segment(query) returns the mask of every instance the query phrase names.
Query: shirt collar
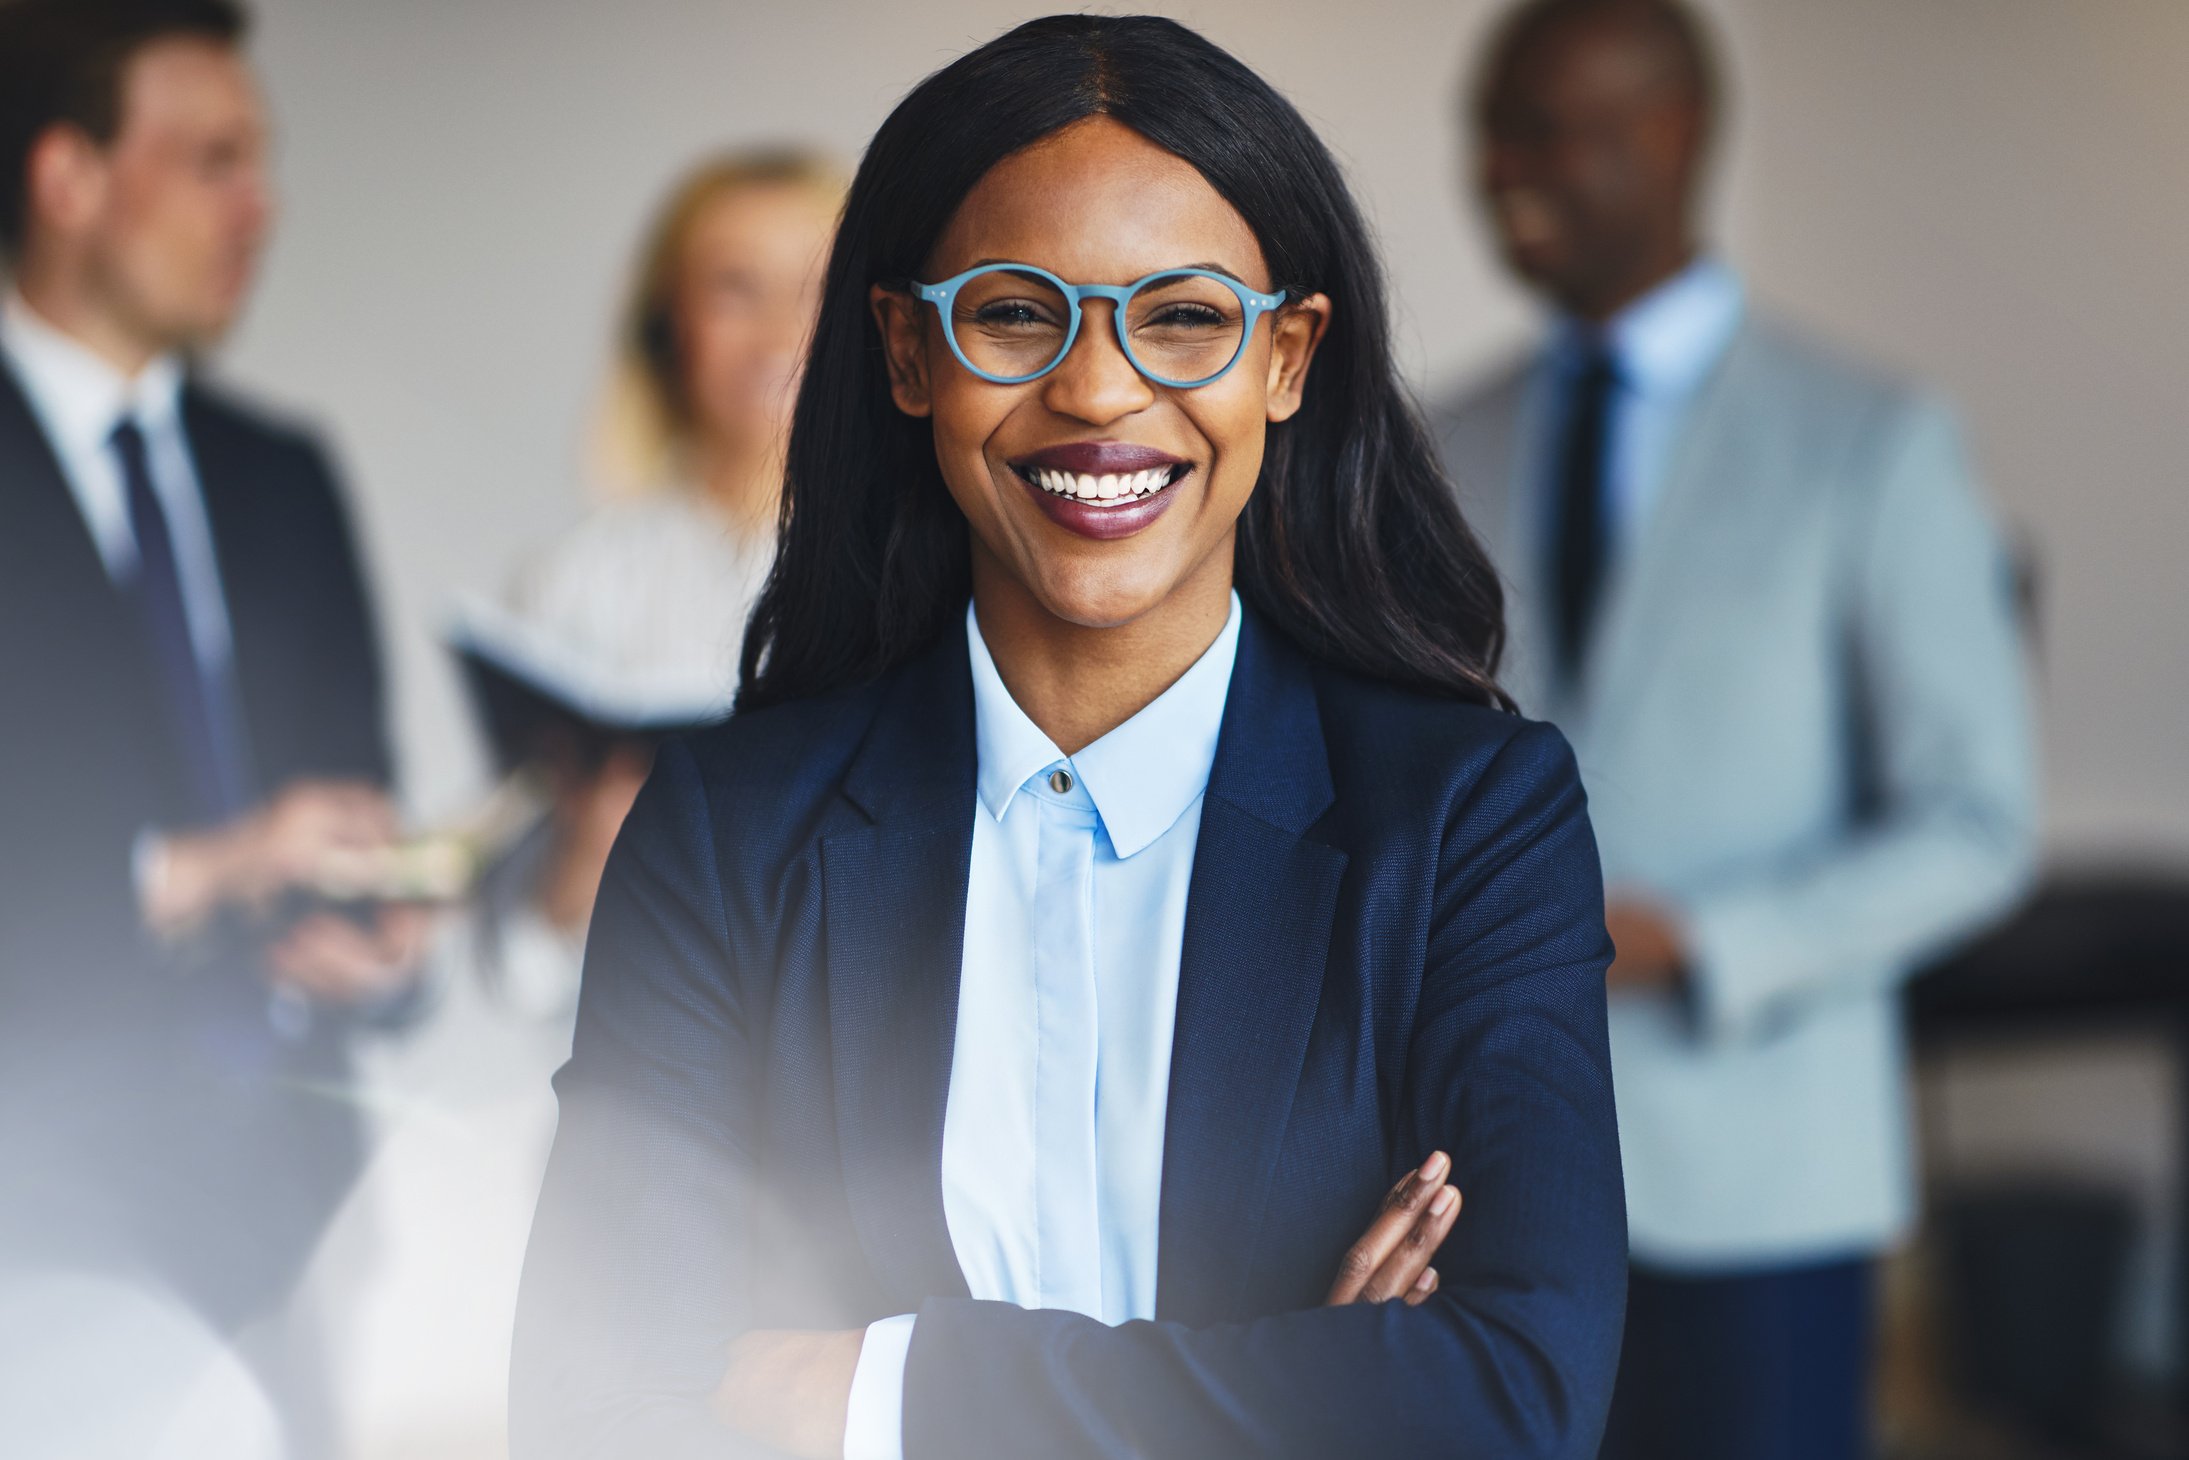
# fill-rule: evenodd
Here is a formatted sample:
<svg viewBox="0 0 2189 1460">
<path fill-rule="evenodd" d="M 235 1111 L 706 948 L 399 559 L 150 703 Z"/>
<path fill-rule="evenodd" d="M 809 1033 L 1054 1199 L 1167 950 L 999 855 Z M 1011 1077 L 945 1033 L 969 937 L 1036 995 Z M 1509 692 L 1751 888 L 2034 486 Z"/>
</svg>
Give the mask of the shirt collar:
<svg viewBox="0 0 2189 1460">
<path fill-rule="evenodd" d="M 966 621 L 974 696 L 979 799 L 988 813 L 1000 821 L 1025 783 L 1061 761 L 1074 771 L 1093 803 L 1118 858 L 1130 857 L 1154 842 L 1204 793 L 1210 777 L 1237 650 L 1243 610 L 1234 591 L 1225 625 L 1210 646 L 1170 687 L 1132 717 L 1074 756 L 1067 758 L 1013 700 L 998 673 L 970 605 Z"/>
<path fill-rule="evenodd" d="M 1737 275 L 1717 258 L 1705 254 L 1617 314 L 1600 332 L 1569 319 L 1561 322 L 1554 347 L 1561 365 L 1570 368 L 1587 356 L 1592 339 L 1607 340 L 1615 354 L 1620 382 L 1640 395 L 1679 397 L 1694 389 L 1717 363 L 1741 322 L 1745 307 L 1744 289 Z"/>
<path fill-rule="evenodd" d="M 116 424 L 127 413 L 148 430 L 166 427 L 178 418 L 183 368 L 175 353 L 161 354 L 131 378 L 37 314 L 18 292 L 11 289 L 0 303 L 0 344 L 40 417 L 66 455 L 103 449 Z"/>
</svg>

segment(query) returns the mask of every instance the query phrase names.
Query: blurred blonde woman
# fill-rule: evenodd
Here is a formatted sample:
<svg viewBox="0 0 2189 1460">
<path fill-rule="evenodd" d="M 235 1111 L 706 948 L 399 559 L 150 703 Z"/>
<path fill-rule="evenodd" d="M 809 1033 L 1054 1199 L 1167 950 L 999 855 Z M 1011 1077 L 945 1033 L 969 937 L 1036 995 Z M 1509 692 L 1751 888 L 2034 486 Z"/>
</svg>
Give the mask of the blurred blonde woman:
<svg viewBox="0 0 2189 1460">
<path fill-rule="evenodd" d="M 809 152 L 787 150 L 733 153 L 710 160 L 689 173 L 666 200 L 643 241 L 620 322 L 610 399 L 599 440 L 599 471 L 610 491 L 626 494 L 697 485 L 716 508 L 742 524 L 771 526 L 795 383 L 817 306 L 825 254 L 843 198 L 844 178 L 833 164 Z"/>
<path fill-rule="evenodd" d="M 335 1312 L 330 1341 L 351 1431 L 346 1452 L 365 1460 L 432 1454 L 501 1455 L 508 1336 L 525 1236 L 556 1116 L 548 1078 L 568 1055 L 585 931 L 608 849 L 663 734 L 728 713 L 746 617 L 773 560 L 783 441 L 843 185 L 831 165 L 806 153 L 735 153 L 699 165 L 673 189 L 643 239 L 618 336 L 601 444 L 614 489 L 606 501 L 524 563 L 504 594 L 463 606 L 456 640 L 503 768 L 535 767 L 552 793 L 546 821 L 486 875 L 470 910 L 444 930 L 434 1014 L 410 1040 L 363 1056 L 379 1133 L 371 1171 L 323 1249 L 313 1300 Z"/>
<path fill-rule="evenodd" d="M 772 563 L 785 438 L 845 181 L 836 167 L 813 153 L 785 150 L 730 153 L 699 165 L 673 189 L 643 239 L 620 326 L 596 455 L 609 500 L 521 568 L 505 601 L 508 621 L 551 689 L 582 712 L 581 734 L 565 724 L 547 747 L 502 744 L 503 757 L 543 763 L 556 790 L 555 846 L 536 889 L 539 911 L 564 936 L 582 932 L 610 842 L 648 768 L 655 733 L 717 718 L 729 712 L 746 618 Z"/>
</svg>

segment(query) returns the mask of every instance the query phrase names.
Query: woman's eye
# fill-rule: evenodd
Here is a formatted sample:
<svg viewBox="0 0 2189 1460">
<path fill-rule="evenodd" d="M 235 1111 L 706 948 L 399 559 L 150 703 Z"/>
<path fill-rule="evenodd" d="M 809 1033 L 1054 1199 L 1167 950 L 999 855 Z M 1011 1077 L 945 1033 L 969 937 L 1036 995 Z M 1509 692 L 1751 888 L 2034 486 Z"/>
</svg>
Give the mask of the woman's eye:
<svg viewBox="0 0 2189 1460">
<path fill-rule="evenodd" d="M 974 321 L 985 326 L 1019 328 L 1046 326 L 1054 323 L 1049 312 L 1028 301 L 998 301 L 980 306 L 973 314 Z"/>
<path fill-rule="evenodd" d="M 1148 326 L 1178 328 L 1211 328 L 1224 326 L 1228 321 L 1221 311 L 1206 305 L 1186 303 L 1165 305 L 1153 313 L 1146 322 Z"/>
</svg>

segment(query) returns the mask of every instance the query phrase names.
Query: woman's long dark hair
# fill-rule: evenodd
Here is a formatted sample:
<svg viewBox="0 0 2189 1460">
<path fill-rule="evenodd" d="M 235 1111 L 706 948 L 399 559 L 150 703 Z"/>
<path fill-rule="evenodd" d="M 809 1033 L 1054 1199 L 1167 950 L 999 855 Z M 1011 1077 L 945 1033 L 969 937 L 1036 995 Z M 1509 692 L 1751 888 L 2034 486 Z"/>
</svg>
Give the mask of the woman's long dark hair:
<svg viewBox="0 0 2189 1460">
<path fill-rule="evenodd" d="M 999 160 L 1078 120 L 1107 114 L 1192 164 L 1249 224 L 1280 287 L 1330 296 L 1335 309 L 1294 418 L 1270 427 L 1261 478 L 1240 519 L 1234 580 L 1241 597 L 1313 657 L 1357 673 L 1479 703 L 1511 706 L 1494 679 L 1503 638 L 1502 590 L 1483 550 L 1467 527 L 1394 366 L 1381 270 L 1365 224 L 1332 157 L 1298 111 L 1248 68 L 1194 32 L 1164 18 L 1068 15 L 1029 21 L 923 80 L 882 124 L 857 172 L 828 266 L 824 296 L 789 443 L 780 551 L 745 640 L 739 708 L 753 708 L 860 684 L 904 661 L 958 622 L 970 590 L 969 528 L 942 481 L 929 424 L 894 407 L 867 295 L 873 282 L 916 277 L 963 198 Z"/>
</svg>

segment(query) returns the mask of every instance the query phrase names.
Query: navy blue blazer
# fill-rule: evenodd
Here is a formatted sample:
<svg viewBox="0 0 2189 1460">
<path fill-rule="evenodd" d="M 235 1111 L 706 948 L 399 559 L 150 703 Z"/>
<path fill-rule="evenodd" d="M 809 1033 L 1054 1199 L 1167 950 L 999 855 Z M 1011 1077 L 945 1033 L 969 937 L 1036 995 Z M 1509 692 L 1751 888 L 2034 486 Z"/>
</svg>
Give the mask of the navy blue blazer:
<svg viewBox="0 0 2189 1460">
<path fill-rule="evenodd" d="M 1312 662 L 1249 611 L 1203 810 L 1184 935 L 1161 1193 L 1157 1319 L 1120 1325 L 970 1298 L 945 1226 L 940 1167 L 974 808 L 975 742 L 966 644 L 956 633 L 873 685 L 748 714 L 665 750 L 613 853 L 592 927 L 573 1058 L 556 1080 L 563 1114 L 525 1268 L 511 1394 L 516 1457 L 737 1454 L 707 1407 L 733 1337 L 750 1328 L 847 1328 L 917 1310 L 903 1405 L 907 1459 L 1414 1455 L 1593 1457 L 1609 1397 L 1624 1306 L 1626 1229 L 1605 1032 L 1606 939 L 1599 866 L 1572 757 L 1553 728 L 1361 679 Z M 1338 1263 L 1398 1175 L 1441 1147 L 1465 1198 L 1427 1303 L 1319 1307 Z"/>
</svg>

